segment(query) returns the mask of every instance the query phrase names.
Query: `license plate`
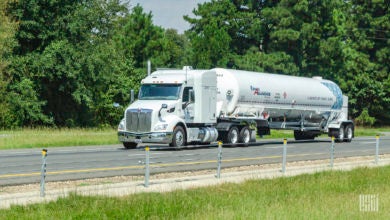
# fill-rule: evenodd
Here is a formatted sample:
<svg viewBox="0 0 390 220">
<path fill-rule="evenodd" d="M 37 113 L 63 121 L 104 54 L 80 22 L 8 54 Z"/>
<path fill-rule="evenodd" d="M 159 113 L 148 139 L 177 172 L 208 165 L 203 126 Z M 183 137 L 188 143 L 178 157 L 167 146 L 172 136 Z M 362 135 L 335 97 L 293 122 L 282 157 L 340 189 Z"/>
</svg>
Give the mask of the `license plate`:
<svg viewBox="0 0 390 220">
<path fill-rule="evenodd" d="M 142 143 L 142 140 L 140 139 L 135 139 L 134 142 L 137 143 Z"/>
</svg>

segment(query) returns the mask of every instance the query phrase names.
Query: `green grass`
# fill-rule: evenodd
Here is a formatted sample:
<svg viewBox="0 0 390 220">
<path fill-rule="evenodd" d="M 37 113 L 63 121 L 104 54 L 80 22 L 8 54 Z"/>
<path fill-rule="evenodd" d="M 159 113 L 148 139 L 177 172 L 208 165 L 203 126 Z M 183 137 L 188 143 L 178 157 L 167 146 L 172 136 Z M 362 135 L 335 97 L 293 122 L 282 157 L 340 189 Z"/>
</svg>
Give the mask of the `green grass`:
<svg viewBox="0 0 390 220">
<path fill-rule="evenodd" d="M 116 130 L 111 128 L 99 129 L 80 129 L 82 128 L 74 129 L 68 129 L 66 128 L 62 129 L 42 128 L 37 129 L 26 129 L 6 131 L 0 131 L 0 149 L 36 148 L 49 147 L 74 146 L 96 145 L 111 144 L 118 144 L 119 142 L 117 136 Z"/>
<path fill-rule="evenodd" d="M 376 128 L 356 127 L 355 130 L 355 137 L 364 136 L 370 136 L 374 137 L 375 135 L 379 135 L 384 132 L 389 132 L 390 134 L 390 127 Z M 294 136 L 293 131 L 289 130 L 271 130 L 271 135 L 265 136 L 263 137 L 267 139 L 271 139 L 280 138 L 280 139 L 287 138 L 294 138 Z M 328 135 L 326 134 L 322 134 L 321 137 L 328 137 Z"/>
<path fill-rule="evenodd" d="M 355 130 L 355 136 L 372 136 L 381 135 L 381 137 L 384 132 L 390 133 L 390 127 L 374 128 L 357 127 Z"/>
<path fill-rule="evenodd" d="M 47 147 L 76 146 L 95 145 L 114 144 L 118 144 L 116 129 L 108 128 L 100 129 L 96 128 L 86 129 L 69 129 L 65 128 L 61 129 L 47 128 L 39 128 L 35 129 L 28 129 L 12 130 L 0 131 L 0 149 L 38 148 Z M 390 132 L 390 128 L 356 128 L 356 136 L 374 136 L 381 132 Z M 270 136 L 264 136 L 264 138 L 271 139 L 293 138 L 293 132 L 286 130 L 272 130 Z M 322 136 L 327 138 L 327 135 Z"/>
<path fill-rule="evenodd" d="M 67 198 L 61 198 L 54 202 L 24 206 L 14 206 L 6 210 L 0 210 L 0 219 L 390 219 L 390 166 L 375 168 L 360 168 L 349 172 L 333 171 L 267 180 L 253 180 L 238 184 L 225 184 L 209 187 L 186 190 L 179 190 L 167 193 L 146 193 L 114 198 L 99 196 L 92 196 L 88 197 L 80 196 L 74 194 Z M 373 194 L 379 196 L 379 212 L 360 212 L 359 207 L 359 194 Z"/>
</svg>

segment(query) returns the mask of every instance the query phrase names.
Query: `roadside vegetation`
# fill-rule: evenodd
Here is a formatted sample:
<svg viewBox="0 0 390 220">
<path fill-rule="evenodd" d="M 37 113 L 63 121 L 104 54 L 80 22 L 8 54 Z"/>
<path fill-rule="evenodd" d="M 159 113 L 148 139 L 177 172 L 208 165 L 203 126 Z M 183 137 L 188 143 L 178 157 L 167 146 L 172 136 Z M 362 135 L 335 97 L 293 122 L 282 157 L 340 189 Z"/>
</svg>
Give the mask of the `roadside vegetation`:
<svg viewBox="0 0 390 220">
<path fill-rule="evenodd" d="M 1 0 L 0 8 L 0 129 L 43 126 L 58 127 L 93 127 L 103 125 L 115 126 L 123 116 L 124 108 L 129 102 L 129 90 L 134 89 L 137 95 L 141 79 L 146 76 L 147 60 L 151 60 L 153 72 L 157 67 L 178 68 L 191 65 L 196 69 L 210 69 L 216 67 L 308 77 L 317 76 L 334 81 L 349 98 L 349 116 L 363 126 L 379 126 L 390 125 L 390 81 L 389 74 L 390 34 L 388 1 L 329 0 L 325 1 L 254 1 L 216 0 L 199 3 L 190 14 L 182 17 L 191 27 L 183 33 L 156 25 L 153 14 L 131 0 L 103 0 L 65 1 L 51 0 L 44 1 L 30 0 Z"/>
<path fill-rule="evenodd" d="M 104 145 L 119 144 L 117 137 L 116 129 L 107 127 L 105 128 L 63 128 L 61 129 L 45 128 L 10 130 L 6 130 L 0 131 L 0 150 L 5 149 L 34 148 L 51 147 L 77 146 L 96 145 Z M 384 128 L 358 128 L 354 131 L 356 136 L 374 136 L 378 134 L 384 134 L 384 132 L 390 132 L 390 127 Z M 284 138 L 293 139 L 293 132 L 285 130 L 272 130 L 271 135 L 262 137 L 266 139 L 282 139 Z M 326 138 L 327 134 L 320 137 Z"/>
<path fill-rule="evenodd" d="M 26 206 L 14 206 L 6 210 L 0 210 L 0 219 L 390 219 L 388 208 L 390 204 L 390 166 L 374 168 L 360 168 L 349 172 L 335 171 L 322 172 L 311 175 L 307 174 L 293 177 L 247 181 L 241 184 L 234 184 L 230 183 L 209 187 L 186 190 L 179 190 L 167 193 L 144 193 L 114 198 L 99 196 L 86 197 L 73 194 L 66 198 L 62 198 L 46 204 L 37 204 Z M 378 212 L 364 212 L 360 211 L 359 195 L 378 195 Z"/>
<path fill-rule="evenodd" d="M 73 129 L 65 128 L 60 129 L 46 128 L 39 128 L 35 129 L 24 129 L 16 130 L 0 131 L 0 149 L 36 148 L 51 147 L 76 146 L 96 145 L 113 144 L 119 144 L 118 140 L 116 130 L 111 128 L 88 128 L 90 129 L 82 128 L 71 128 Z"/>
</svg>

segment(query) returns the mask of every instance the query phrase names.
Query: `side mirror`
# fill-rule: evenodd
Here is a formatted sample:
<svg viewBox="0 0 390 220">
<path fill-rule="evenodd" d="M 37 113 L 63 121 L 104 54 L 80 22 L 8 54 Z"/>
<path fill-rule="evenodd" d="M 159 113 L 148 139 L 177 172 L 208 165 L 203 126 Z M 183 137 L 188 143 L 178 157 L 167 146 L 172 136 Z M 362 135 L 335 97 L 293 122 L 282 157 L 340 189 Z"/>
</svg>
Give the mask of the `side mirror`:
<svg viewBox="0 0 390 220">
<path fill-rule="evenodd" d="M 158 113 L 158 116 L 162 122 L 163 120 L 161 118 L 161 110 L 163 109 L 167 109 L 168 107 L 168 105 L 166 104 L 162 104 L 160 109 Z"/>
<path fill-rule="evenodd" d="M 184 109 L 190 104 L 194 102 L 194 91 L 193 89 L 189 89 L 188 92 L 188 101 L 187 101 L 183 103 L 182 104 L 182 109 Z"/>
<path fill-rule="evenodd" d="M 189 100 L 188 101 L 189 103 L 193 103 L 194 101 L 194 91 L 195 90 L 191 89 L 190 88 L 188 96 Z"/>
</svg>

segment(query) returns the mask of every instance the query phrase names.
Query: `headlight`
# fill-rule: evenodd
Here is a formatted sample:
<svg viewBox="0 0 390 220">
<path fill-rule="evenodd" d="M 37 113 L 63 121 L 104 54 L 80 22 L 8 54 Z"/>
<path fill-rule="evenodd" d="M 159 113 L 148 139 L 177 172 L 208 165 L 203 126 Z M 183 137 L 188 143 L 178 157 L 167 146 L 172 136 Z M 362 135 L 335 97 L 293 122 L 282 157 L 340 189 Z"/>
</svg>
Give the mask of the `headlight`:
<svg viewBox="0 0 390 220">
<path fill-rule="evenodd" d="M 160 125 L 156 125 L 154 128 L 155 131 L 166 130 L 166 129 L 168 126 L 168 124 L 158 124 Z"/>
<path fill-rule="evenodd" d="M 118 131 L 124 131 L 125 129 L 125 121 L 126 120 L 122 119 L 119 124 L 118 127 Z"/>
</svg>

